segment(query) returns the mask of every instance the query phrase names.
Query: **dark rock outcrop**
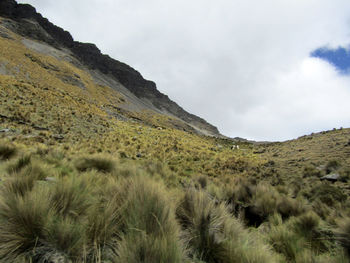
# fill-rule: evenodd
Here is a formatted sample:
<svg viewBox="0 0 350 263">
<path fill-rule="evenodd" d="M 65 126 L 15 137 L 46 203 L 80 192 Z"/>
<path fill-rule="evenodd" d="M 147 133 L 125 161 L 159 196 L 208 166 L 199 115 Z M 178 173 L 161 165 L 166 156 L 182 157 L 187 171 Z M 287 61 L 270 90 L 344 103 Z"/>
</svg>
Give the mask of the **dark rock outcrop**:
<svg viewBox="0 0 350 263">
<path fill-rule="evenodd" d="M 147 98 L 156 108 L 167 112 L 179 118 L 189 124 L 212 135 L 219 135 L 217 128 L 211 125 L 201 118 L 187 112 L 174 102 L 170 100 L 167 96 L 158 91 L 154 82 L 144 79 L 139 72 L 127 65 L 119 61 L 113 59 L 107 55 L 102 54 L 100 50 L 93 44 L 74 41 L 70 33 L 54 25 L 40 14 L 36 12 L 35 8 L 27 4 L 19 4 L 14 0 L 0 0 L 0 16 L 9 18 L 20 23 L 20 27 L 13 28 L 11 29 L 26 37 L 45 42 L 57 48 L 68 48 L 83 64 L 91 69 L 96 69 L 105 74 L 111 74 L 124 86 L 139 98 Z M 41 28 L 36 27 L 38 24 Z"/>
<path fill-rule="evenodd" d="M 338 181 L 340 179 L 340 175 L 337 173 L 331 173 L 333 174 L 329 174 L 320 178 L 321 181 L 323 181 L 326 180 L 324 181 L 334 182 Z"/>
</svg>

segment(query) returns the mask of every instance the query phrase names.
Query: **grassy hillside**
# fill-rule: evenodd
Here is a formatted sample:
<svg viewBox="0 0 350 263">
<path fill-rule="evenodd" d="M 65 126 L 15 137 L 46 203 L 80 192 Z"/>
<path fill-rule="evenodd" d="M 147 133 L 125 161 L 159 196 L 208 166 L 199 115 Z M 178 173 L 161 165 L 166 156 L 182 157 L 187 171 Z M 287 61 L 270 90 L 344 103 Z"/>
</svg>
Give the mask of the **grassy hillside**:
<svg viewBox="0 0 350 263">
<path fill-rule="evenodd" d="M 349 178 L 350 129 L 345 129 L 315 134 L 287 142 L 259 144 L 201 136 L 177 119 L 150 111 L 125 110 L 125 105 L 132 102 L 111 87 L 97 84 L 90 72 L 72 58 L 66 60 L 39 53 L 25 45 L 21 37 L 0 27 L 0 125 L 0 262 L 197 262 L 242 262 L 246 263 L 281 262 L 311 263 L 316 262 L 349 262 L 350 225 Z M 340 180 L 333 184 L 319 179 L 328 173 L 340 173 Z M 230 149 L 238 144 L 240 149 Z"/>
</svg>

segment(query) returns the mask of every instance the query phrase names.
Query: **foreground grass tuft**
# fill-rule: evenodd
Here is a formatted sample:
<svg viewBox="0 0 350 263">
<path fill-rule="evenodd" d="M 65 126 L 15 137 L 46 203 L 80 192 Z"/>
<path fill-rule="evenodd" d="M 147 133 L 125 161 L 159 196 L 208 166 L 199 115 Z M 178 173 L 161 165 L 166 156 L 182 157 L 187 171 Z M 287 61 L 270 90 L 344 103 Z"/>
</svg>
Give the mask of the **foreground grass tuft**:
<svg viewBox="0 0 350 263">
<path fill-rule="evenodd" d="M 124 229 L 121 241 L 118 246 L 118 256 L 119 262 L 128 262 L 132 263 L 143 262 L 183 262 L 184 256 L 182 246 L 179 238 L 180 236 L 179 228 L 175 218 L 172 202 L 167 193 L 163 185 L 146 177 L 137 177 L 129 179 L 125 182 L 128 187 L 128 192 L 125 205 L 122 214 Z"/>
<path fill-rule="evenodd" d="M 0 145 L 0 160 L 7 160 L 11 158 L 15 155 L 17 151 L 16 148 L 8 145 Z"/>
<path fill-rule="evenodd" d="M 226 206 L 222 204 L 217 207 L 205 192 L 202 191 L 188 190 L 177 209 L 177 216 L 182 226 L 190 251 L 190 256 L 195 259 L 196 258 L 208 263 L 215 262 L 251 262 L 277 262 L 275 257 L 264 244 L 257 239 L 253 241 L 249 232 L 243 228 L 242 224 L 236 219 L 232 218 L 228 212 Z"/>
</svg>

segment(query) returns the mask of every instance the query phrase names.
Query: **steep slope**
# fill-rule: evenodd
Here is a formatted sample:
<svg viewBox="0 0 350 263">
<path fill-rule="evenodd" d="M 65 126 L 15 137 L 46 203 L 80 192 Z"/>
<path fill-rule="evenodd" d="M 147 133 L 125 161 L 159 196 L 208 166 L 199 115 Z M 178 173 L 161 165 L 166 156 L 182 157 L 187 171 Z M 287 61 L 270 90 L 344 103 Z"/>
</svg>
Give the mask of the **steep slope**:
<svg viewBox="0 0 350 263">
<path fill-rule="evenodd" d="M 145 110 L 168 116 L 178 120 L 174 126 L 182 129 L 195 131 L 202 134 L 219 136 L 217 128 L 209 124 L 204 120 L 187 112 L 166 96 L 158 91 L 154 82 L 146 80 L 142 77 L 140 73 L 127 65 L 111 58 L 107 55 L 103 55 L 97 47 L 93 44 L 87 44 L 76 42 L 69 33 L 51 23 L 36 12 L 35 8 L 29 5 L 22 4 L 18 4 L 13 0 L 5 0 L 0 2 L 0 16 L 8 19 L 2 19 L 2 37 L 6 37 L 5 28 L 23 37 L 22 42 L 29 48 L 37 52 L 64 60 L 85 71 L 89 72 L 96 83 L 107 86 L 123 94 L 129 102 L 128 105 L 121 105 L 121 109 L 128 111 L 135 112 Z M 81 85 L 77 79 L 70 79 L 71 84 Z"/>
<path fill-rule="evenodd" d="M 220 136 L 203 136 L 211 130 L 205 123 L 195 126 L 193 121 L 186 122 L 160 106 L 179 108 L 157 92 L 153 83 L 142 79 L 141 75 L 129 67 L 100 54 L 96 47 L 64 40 L 68 35 L 45 20 L 29 6 L 3 0 L 0 4 L 2 16 L 0 20 L 0 262 L 135 262 L 211 263 L 218 262 L 268 263 L 349 262 L 350 218 L 350 128 L 319 133 L 280 143 L 257 143 L 240 139 L 226 139 Z M 337 183 L 320 180 L 330 171 L 341 175 Z"/>
</svg>

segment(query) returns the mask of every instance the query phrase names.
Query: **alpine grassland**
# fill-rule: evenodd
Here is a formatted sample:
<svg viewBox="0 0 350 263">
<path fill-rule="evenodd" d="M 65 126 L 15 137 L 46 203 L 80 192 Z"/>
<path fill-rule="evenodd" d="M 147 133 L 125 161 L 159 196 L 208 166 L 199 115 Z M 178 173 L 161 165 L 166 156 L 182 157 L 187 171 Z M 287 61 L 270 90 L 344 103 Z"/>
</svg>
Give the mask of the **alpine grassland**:
<svg viewBox="0 0 350 263">
<path fill-rule="evenodd" d="M 0 263 L 56 263 L 60 262 L 93 263 L 111 262 L 122 263 L 169 263 L 174 262 L 203 263 L 345 263 L 350 261 L 350 202 L 349 198 L 350 158 L 350 129 L 341 129 L 309 135 L 291 141 L 270 143 L 259 143 L 205 135 L 173 116 L 145 110 L 132 110 L 131 101 L 114 89 L 95 80 L 91 71 L 75 61 L 60 59 L 32 48 L 21 36 L 5 29 L 0 22 L 0 29 L 7 37 L 0 37 L 0 85 Z M 331 173 L 338 178 L 332 181 L 323 178 Z"/>
</svg>

